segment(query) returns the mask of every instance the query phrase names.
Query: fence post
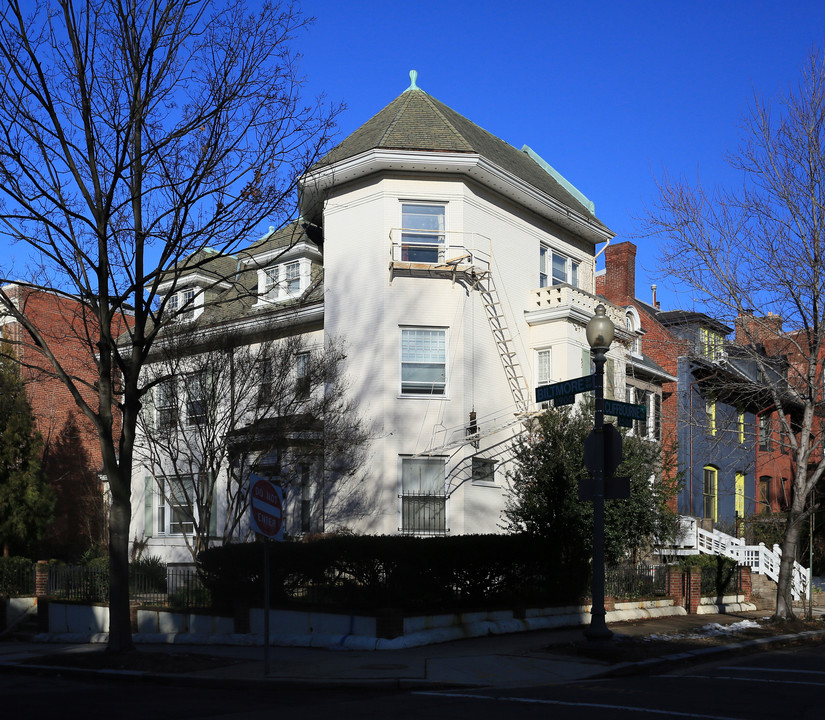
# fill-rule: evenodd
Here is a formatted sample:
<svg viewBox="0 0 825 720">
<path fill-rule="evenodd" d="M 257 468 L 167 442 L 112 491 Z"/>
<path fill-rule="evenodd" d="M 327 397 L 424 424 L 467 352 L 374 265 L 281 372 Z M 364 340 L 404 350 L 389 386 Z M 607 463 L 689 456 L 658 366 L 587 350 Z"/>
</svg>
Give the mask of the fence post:
<svg viewBox="0 0 825 720">
<path fill-rule="evenodd" d="M 37 623 L 38 631 L 42 633 L 49 632 L 48 602 L 49 564 L 47 560 L 39 560 L 35 567 L 35 590 L 37 613 Z"/>
<path fill-rule="evenodd" d="M 48 593 L 49 567 L 48 561 L 44 560 L 37 561 L 35 568 L 35 594 L 38 598 L 45 597 Z"/>
<path fill-rule="evenodd" d="M 666 578 L 666 591 L 667 597 L 671 599 L 675 606 L 684 606 L 684 572 L 682 568 L 678 566 L 668 566 Z"/>
<path fill-rule="evenodd" d="M 743 596 L 743 602 L 750 602 L 752 595 L 752 581 L 751 568 L 747 566 L 743 566 L 739 565 L 739 579 L 740 591 Z"/>
<path fill-rule="evenodd" d="M 686 609 L 688 614 L 697 614 L 701 599 L 701 568 L 691 567 L 687 572 L 688 577 L 687 588 L 687 596 Z"/>
</svg>

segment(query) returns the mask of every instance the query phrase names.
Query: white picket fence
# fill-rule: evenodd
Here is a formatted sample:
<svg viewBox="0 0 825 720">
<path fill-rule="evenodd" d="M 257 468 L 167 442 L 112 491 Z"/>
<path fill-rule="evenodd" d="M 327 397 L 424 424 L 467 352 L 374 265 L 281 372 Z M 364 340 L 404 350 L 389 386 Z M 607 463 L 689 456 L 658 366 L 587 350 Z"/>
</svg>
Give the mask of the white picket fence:
<svg viewBox="0 0 825 720">
<path fill-rule="evenodd" d="M 673 553 L 681 555 L 696 554 L 700 553 L 722 555 L 736 560 L 738 564 L 750 567 L 752 571 L 766 576 L 772 580 L 778 582 L 782 554 L 779 544 L 770 549 L 763 543 L 756 545 L 746 545 L 744 540 L 723 533 L 715 529 L 711 533 L 702 529 L 695 518 L 680 515 L 680 527 Z M 811 580 L 810 571 L 795 560 L 791 591 L 794 599 L 798 600 L 807 597 L 808 587 Z"/>
</svg>

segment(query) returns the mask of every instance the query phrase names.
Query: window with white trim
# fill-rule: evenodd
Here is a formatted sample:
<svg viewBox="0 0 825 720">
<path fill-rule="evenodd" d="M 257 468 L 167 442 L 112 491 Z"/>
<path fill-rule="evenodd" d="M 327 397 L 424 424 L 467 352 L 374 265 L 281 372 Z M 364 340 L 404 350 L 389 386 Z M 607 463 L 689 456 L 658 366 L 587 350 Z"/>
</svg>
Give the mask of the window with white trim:
<svg viewBox="0 0 825 720">
<path fill-rule="evenodd" d="M 170 295 L 167 302 L 167 310 L 174 320 L 179 321 L 189 321 L 194 320 L 196 313 L 196 288 L 185 288 Z"/>
<path fill-rule="evenodd" d="M 401 458 L 401 518 L 400 529 L 402 533 L 438 535 L 446 533 L 446 521 L 445 458 Z"/>
<path fill-rule="evenodd" d="M 155 388 L 155 396 L 156 428 L 163 430 L 168 430 L 176 427 L 178 416 L 178 401 L 176 383 L 174 378 L 169 378 L 159 383 Z"/>
<path fill-rule="evenodd" d="M 495 469 L 496 465 L 495 461 L 491 459 L 474 456 L 472 458 L 472 483 L 475 485 L 487 485 L 492 486 L 496 484 L 495 475 Z"/>
<path fill-rule="evenodd" d="M 546 287 L 549 285 L 568 284 L 579 288 L 580 262 L 553 250 L 545 245 L 540 245 L 540 266 L 539 270 L 540 280 L 540 287 Z"/>
<path fill-rule="evenodd" d="M 446 395 L 446 329 L 420 328 L 401 328 L 401 395 Z"/>
<path fill-rule="evenodd" d="M 537 350 L 535 354 L 535 386 L 538 387 L 545 385 L 551 384 L 552 362 L 552 353 L 551 349 L 545 349 L 541 350 Z M 546 409 L 550 407 L 551 403 L 545 402 L 539 404 L 539 409 Z"/>
<path fill-rule="evenodd" d="M 296 395 L 298 399 L 309 399 L 311 387 L 310 366 L 310 352 L 301 352 L 296 354 Z"/>
<path fill-rule="evenodd" d="M 445 206 L 441 204 L 424 204 L 402 203 L 402 261 L 421 263 L 439 263 L 444 261 L 445 231 Z"/>
<path fill-rule="evenodd" d="M 157 534 L 162 535 L 190 535 L 194 533 L 195 509 L 195 487 L 193 477 L 187 476 L 159 478 L 157 482 L 162 491 L 157 494 Z"/>
<path fill-rule="evenodd" d="M 311 261 L 305 257 L 278 264 L 259 271 L 259 294 L 261 299 L 258 304 L 262 302 L 279 302 L 299 297 L 308 287 L 311 274 Z"/>
<path fill-rule="evenodd" d="M 207 373 L 204 370 L 187 376 L 185 380 L 186 392 L 186 415 L 187 425 L 191 426 L 204 424 L 207 420 L 207 406 L 209 398 Z"/>
</svg>

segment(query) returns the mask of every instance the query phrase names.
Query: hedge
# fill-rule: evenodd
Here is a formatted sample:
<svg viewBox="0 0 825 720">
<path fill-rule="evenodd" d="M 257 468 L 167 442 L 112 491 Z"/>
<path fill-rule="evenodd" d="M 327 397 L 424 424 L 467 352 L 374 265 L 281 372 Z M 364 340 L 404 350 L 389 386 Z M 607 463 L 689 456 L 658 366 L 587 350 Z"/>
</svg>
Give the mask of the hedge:
<svg viewBox="0 0 825 720">
<path fill-rule="evenodd" d="M 270 543 L 270 595 L 272 605 L 311 604 L 369 611 L 387 608 L 416 610 L 533 603 L 562 604 L 577 602 L 587 591 L 588 567 L 565 567 L 560 550 L 549 548 L 536 538 L 524 535 L 474 535 L 453 537 L 421 538 L 398 536 L 336 536 L 305 542 Z M 263 543 L 230 544 L 205 550 L 199 555 L 198 565 L 203 583 L 211 592 L 215 606 L 228 610 L 240 604 L 262 606 L 264 554 Z"/>
</svg>

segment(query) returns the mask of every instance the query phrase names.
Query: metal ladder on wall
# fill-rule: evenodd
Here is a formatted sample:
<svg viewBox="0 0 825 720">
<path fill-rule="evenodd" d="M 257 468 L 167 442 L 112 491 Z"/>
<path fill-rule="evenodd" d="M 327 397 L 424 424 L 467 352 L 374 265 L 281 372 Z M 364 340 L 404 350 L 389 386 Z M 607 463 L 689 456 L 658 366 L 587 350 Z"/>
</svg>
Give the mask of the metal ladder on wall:
<svg viewBox="0 0 825 720">
<path fill-rule="evenodd" d="M 492 332 L 513 399 L 519 413 L 527 412 L 529 408 L 529 391 L 516 353 L 513 348 L 513 338 L 507 324 L 507 320 L 496 287 L 491 268 L 480 277 L 473 286 L 479 291 L 488 322 Z"/>
</svg>

